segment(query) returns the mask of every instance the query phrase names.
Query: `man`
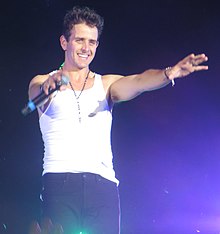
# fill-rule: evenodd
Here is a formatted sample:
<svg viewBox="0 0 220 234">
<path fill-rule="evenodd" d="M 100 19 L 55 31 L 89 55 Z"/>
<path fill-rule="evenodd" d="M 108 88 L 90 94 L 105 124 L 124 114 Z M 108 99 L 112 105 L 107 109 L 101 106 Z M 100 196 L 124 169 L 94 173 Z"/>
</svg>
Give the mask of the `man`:
<svg viewBox="0 0 220 234">
<path fill-rule="evenodd" d="M 65 55 L 65 61 L 61 68 L 48 74 L 34 77 L 30 83 L 29 90 L 29 96 L 31 100 L 42 92 L 50 97 L 38 108 L 40 128 L 42 133 L 45 149 L 43 171 L 43 189 L 42 193 L 43 207 L 43 216 L 51 219 L 53 223 L 59 223 L 66 234 L 84 233 L 91 234 L 115 234 L 120 232 L 120 210 L 118 190 L 118 184 L 112 163 L 111 138 L 112 110 L 114 103 L 129 100 L 146 91 L 158 89 L 171 83 L 174 84 L 174 79 L 184 77 L 195 71 L 208 70 L 207 66 L 199 65 L 209 59 L 203 54 L 196 55 L 192 54 L 186 57 L 174 66 L 166 69 L 153 69 L 147 70 L 142 73 L 128 76 L 116 75 L 100 75 L 90 70 L 89 66 L 94 58 L 103 26 L 103 19 L 94 11 L 86 7 L 74 7 L 64 17 L 63 33 L 59 40 Z M 56 88 L 63 76 L 69 77 L 69 84 L 61 86 L 59 91 L 49 95 L 49 91 Z"/>
</svg>

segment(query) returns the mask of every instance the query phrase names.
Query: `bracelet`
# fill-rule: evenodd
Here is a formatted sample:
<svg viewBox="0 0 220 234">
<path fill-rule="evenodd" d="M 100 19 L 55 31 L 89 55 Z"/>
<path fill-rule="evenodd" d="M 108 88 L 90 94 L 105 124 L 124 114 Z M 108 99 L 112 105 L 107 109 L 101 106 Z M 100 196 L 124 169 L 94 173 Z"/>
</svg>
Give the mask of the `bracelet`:
<svg viewBox="0 0 220 234">
<path fill-rule="evenodd" d="M 170 80 L 166 72 L 168 71 L 166 70 L 169 70 L 173 67 L 167 67 L 166 69 L 165 67 L 164 73 L 165 77 L 169 80 Z M 174 79 L 171 80 L 172 86 L 176 85 L 175 84 L 175 83 Z"/>
</svg>

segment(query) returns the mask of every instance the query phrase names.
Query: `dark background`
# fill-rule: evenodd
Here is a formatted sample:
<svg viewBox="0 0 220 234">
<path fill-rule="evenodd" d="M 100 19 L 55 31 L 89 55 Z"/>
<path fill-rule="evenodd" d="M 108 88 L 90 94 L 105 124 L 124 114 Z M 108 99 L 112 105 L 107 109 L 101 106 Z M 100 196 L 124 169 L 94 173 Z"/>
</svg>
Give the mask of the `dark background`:
<svg viewBox="0 0 220 234">
<path fill-rule="evenodd" d="M 14 1 L 10 0 L 1 5 L 0 20 L 1 31 L 0 56 L 0 183 L 0 233 L 17 234 L 27 234 L 31 221 L 39 219 L 40 209 L 39 195 L 41 187 L 41 179 L 43 147 L 36 112 L 26 117 L 22 116 L 20 111 L 28 101 L 27 92 L 29 82 L 34 75 L 47 73 L 58 68 L 64 57 L 59 42 L 63 15 L 74 5 L 87 5 L 96 9 L 105 19 L 105 27 L 96 57 L 90 69 L 102 74 L 113 73 L 126 75 L 140 72 L 149 68 L 163 68 L 172 65 L 190 53 L 207 53 L 209 70 L 192 74 L 187 78 L 176 80 L 176 87 L 171 86 L 151 92 L 147 92 L 131 101 L 115 105 L 112 138 L 116 173 L 120 181 L 122 216 L 122 234 L 218 234 L 220 230 L 220 161 L 219 157 L 220 149 L 219 67 L 220 39 L 220 21 L 218 1 L 171 0 L 127 1 L 110 1 L 26 0 Z"/>
</svg>

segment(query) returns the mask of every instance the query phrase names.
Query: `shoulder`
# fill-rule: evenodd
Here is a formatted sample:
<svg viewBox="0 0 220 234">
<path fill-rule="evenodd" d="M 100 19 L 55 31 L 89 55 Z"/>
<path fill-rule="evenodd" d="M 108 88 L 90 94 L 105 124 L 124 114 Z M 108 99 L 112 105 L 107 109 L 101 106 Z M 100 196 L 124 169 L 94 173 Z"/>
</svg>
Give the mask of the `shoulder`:
<svg viewBox="0 0 220 234">
<path fill-rule="evenodd" d="M 102 79 L 103 79 L 113 82 L 117 80 L 123 78 L 121 77 L 125 77 L 123 75 L 115 74 L 105 74 L 107 75 L 102 75 Z"/>
<path fill-rule="evenodd" d="M 117 81 L 124 77 L 125 76 L 113 74 L 108 74 L 106 75 L 102 75 L 101 78 L 102 76 L 102 81 L 105 89 L 108 90 L 111 85 Z"/>
</svg>

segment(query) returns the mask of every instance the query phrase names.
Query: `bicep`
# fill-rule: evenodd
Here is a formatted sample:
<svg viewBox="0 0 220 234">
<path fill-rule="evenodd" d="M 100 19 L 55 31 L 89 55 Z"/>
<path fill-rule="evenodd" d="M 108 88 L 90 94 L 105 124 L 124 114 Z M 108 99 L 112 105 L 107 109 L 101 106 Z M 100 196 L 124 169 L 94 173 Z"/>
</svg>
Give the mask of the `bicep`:
<svg viewBox="0 0 220 234">
<path fill-rule="evenodd" d="M 139 95 L 139 94 L 143 92 L 143 91 L 140 85 L 139 84 L 137 75 L 129 75 L 131 76 L 127 76 L 123 77 L 112 83 L 109 89 L 109 91 L 110 97 L 113 103 L 123 101 L 127 101 L 132 99 Z"/>
</svg>

